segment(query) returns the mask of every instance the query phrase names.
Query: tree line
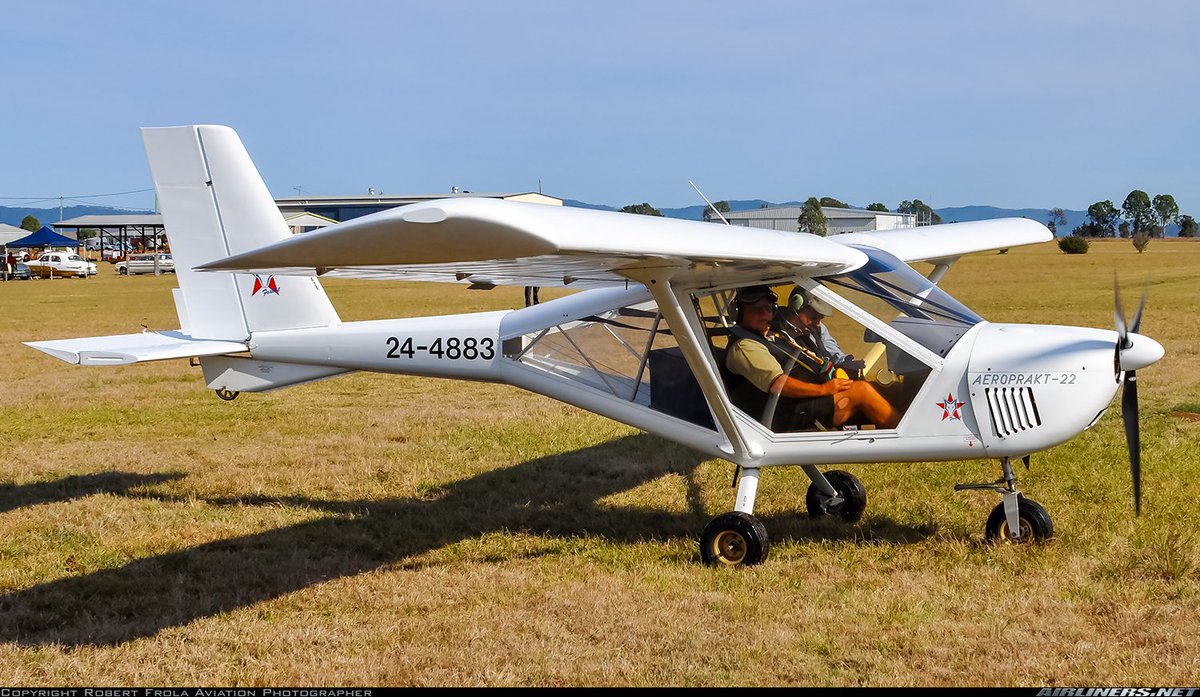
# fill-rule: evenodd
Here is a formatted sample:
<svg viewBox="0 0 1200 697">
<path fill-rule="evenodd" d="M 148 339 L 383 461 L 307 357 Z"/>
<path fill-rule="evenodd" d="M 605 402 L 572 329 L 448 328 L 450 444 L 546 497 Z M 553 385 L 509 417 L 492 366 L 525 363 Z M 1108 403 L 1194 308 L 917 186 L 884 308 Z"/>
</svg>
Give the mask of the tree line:
<svg viewBox="0 0 1200 697">
<path fill-rule="evenodd" d="M 1127 196 L 1119 209 L 1109 200 L 1099 201 L 1088 207 L 1088 221 L 1074 228 L 1070 234 L 1082 237 L 1118 237 L 1127 238 L 1144 236 L 1148 239 L 1164 236 L 1166 227 L 1172 224 L 1179 225 L 1179 237 L 1195 237 L 1200 230 L 1192 215 L 1181 215 L 1174 197 L 1169 194 L 1158 194 L 1152 198 L 1143 190 L 1133 190 Z M 1060 207 L 1050 210 L 1048 227 L 1057 232 L 1059 226 L 1066 224 L 1065 212 Z"/>
<path fill-rule="evenodd" d="M 1163 237 L 1166 226 L 1173 224 L 1179 225 L 1179 237 L 1196 237 L 1200 230 L 1193 216 L 1180 214 L 1175 198 L 1169 194 L 1158 194 L 1152 198 L 1142 190 L 1130 191 L 1119 210 L 1110 199 L 1097 202 L 1088 207 L 1088 221 L 1072 230 L 1072 235 L 1080 237 L 1112 237 L 1135 238 L 1135 245 L 1143 238 Z M 823 208 L 852 208 L 847 204 L 830 196 L 818 197 L 812 196 L 803 203 L 798 221 L 799 231 L 825 236 L 829 228 Z M 930 206 L 919 199 L 903 200 L 894 212 L 914 215 L 919 223 L 939 224 L 944 221 Z M 1066 212 L 1061 208 L 1050 209 L 1047 225 L 1056 235 L 1059 228 L 1067 224 Z M 661 211 L 644 202 L 623 207 L 622 212 L 649 215 L 662 216 Z M 710 222 L 716 218 L 713 208 L 723 214 L 731 211 L 728 202 L 723 200 L 704 210 L 704 221 Z M 866 206 L 868 211 L 891 212 L 884 203 L 874 202 Z"/>
</svg>

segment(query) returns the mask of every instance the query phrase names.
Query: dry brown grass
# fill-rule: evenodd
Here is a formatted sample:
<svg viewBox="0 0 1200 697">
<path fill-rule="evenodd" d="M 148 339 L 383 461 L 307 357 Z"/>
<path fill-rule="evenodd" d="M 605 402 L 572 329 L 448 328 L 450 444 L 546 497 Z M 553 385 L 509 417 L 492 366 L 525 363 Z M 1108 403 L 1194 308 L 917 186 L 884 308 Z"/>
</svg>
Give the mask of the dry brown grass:
<svg viewBox="0 0 1200 697">
<path fill-rule="evenodd" d="M 1190 515 L 1200 492 L 1199 423 L 1170 416 L 1174 405 L 1199 402 L 1200 298 L 1195 291 L 1200 243 L 1157 240 L 1140 256 L 1127 241 L 1098 241 L 1087 256 L 1063 256 L 1053 244 L 964 260 L 946 277 L 946 288 L 991 320 L 1111 326 L 1112 271 L 1119 269 L 1131 312 L 1142 284 L 1151 289 L 1144 329 L 1167 347 L 1165 361 L 1141 373 L 1146 512 L 1134 519 L 1119 416 L 1113 410 L 1093 430 L 1035 459 L 1022 487 L 1053 514 L 1058 538 L 1046 546 L 1016 549 L 983 545 L 981 527 L 994 498 L 951 491 L 952 483 L 994 477 L 995 464 L 984 461 L 851 467 L 867 485 L 871 505 L 859 526 L 809 522 L 802 514 L 806 477 L 792 468 L 765 472 L 758 505 L 774 540 L 768 564 L 734 572 L 701 567 L 694 540 L 707 518 L 731 506 L 730 466 L 587 413 L 502 386 L 362 374 L 223 403 L 204 389 L 198 370 L 179 362 L 107 369 L 72 368 L 19 345 L 20 341 L 176 327 L 170 295 L 173 277 L 114 277 L 0 284 L 0 337 L 5 367 L 0 405 L 8 456 L 0 467 L 0 684 L 780 685 L 971 685 L 1191 684 L 1200 673 L 1195 647 L 1200 542 Z M 340 282 L 326 284 L 344 319 L 359 319 L 518 307 L 520 288 L 481 293 L 445 286 Z"/>
</svg>

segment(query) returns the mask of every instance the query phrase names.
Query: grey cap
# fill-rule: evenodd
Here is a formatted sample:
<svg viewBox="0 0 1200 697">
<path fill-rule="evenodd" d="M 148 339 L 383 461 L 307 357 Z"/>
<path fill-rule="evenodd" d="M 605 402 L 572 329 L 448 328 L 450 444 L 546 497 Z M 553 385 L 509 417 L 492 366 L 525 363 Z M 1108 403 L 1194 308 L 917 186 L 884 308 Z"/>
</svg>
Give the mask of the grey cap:
<svg viewBox="0 0 1200 697">
<path fill-rule="evenodd" d="M 792 292 L 789 297 L 788 307 L 794 311 L 798 312 L 806 308 L 811 310 L 822 317 L 830 317 L 833 313 L 833 308 L 826 302 L 808 293 L 798 285 Z"/>
</svg>

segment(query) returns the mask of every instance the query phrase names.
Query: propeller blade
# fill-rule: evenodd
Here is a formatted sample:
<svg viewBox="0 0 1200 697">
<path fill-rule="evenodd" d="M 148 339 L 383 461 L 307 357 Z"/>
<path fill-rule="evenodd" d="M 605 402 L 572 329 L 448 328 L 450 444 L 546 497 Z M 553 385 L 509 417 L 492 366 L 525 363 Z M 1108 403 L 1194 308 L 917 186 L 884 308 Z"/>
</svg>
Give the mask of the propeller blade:
<svg viewBox="0 0 1200 697">
<path fill-rule="evenodd" d="M 1136 376 L 1135 371 L 1126 371 L 1122 399 L 1122 412 L 1128 448 L 1136 514 L 1140 516 L 1141 482 L 1140 433 Z"/>
<path fill-rule="evenodd" d="M 1127 327 L 1123 307 L 1120 296 L 1118 283 L 1114 275 L 1114 295 L 1115 325 L 1118 336 L 1118 346 L 1124 345 L 1127 334 Z"/>
<path fill-rule="evenodd" d="M 1129 331 L 1132 333 L 1139 333 L 1140 325 L 1146 301 L 1146 293 L 1143 292 L 1137 309 L 1130 325 Z"/>
</svg>

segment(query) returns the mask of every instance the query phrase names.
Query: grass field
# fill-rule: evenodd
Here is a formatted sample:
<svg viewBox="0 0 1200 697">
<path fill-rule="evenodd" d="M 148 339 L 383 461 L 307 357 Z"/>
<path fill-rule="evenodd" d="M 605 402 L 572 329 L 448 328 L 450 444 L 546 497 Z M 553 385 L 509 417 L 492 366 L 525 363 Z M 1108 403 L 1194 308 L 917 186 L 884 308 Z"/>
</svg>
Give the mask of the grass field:
<svg viewBox="0 0 1200 697">
<path fill-rule="evenodd" d="M 850 466 L 868 488 L 869 508 L 860 525 L 810 522 L 803 512 L 807 478 L 796 468 L 764 470 L 757 506 L 773 538 L 769 562 L 746 570 L 714 570 L 700 565 L 696 537 L 709 517 L 732 507 L 731 466 L 577 409 L 503 386 L 361 374 L 221 403 L 185 361 L 116 368 L 74 368 L 20 345 L 21 341 L 176 328 L 171 276 L 118 278 L 106 264 L 96 279 L 0 283 L 0 417 L 6 456 L 0 464 L 0 684 L 277 685 L 1195 685 L 1200 674 L 1200 539 L 1192 511 L 1200 497 L 1200 423 L 1171 413 L 1200 401 L 1200 242 L 1157 240 L 1140 256 L 1127 241 L 1096 241 L 1086 256 L 1065 256 L 1052 244 L 965 259 L 948 274 L 943 287 L 991 320 L 1111 327 L 1113 270 L 1119 272 L 1130 314 L 1142 287 L 1150 294 L 1142 329 L 1166 347 L 1165 360 L 1139 373 L 1144 453 L 1144 515 L 1135 519 L 1119 407 L 1111 408 L 1095 428 L 1017 468 L 1022 488 L 1054 516 L 1056 540 L 1037 547 L 988 546 L 983 541 L 983 523 L 998 496 L 952 491 L 953 483 L 995 479 L 995 461 Z M 325 284 L 344 320 L 518 307 L 522 290 L 342 281 Z"/>
</svg>

